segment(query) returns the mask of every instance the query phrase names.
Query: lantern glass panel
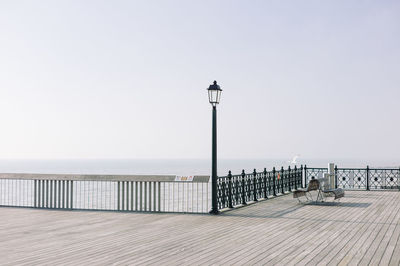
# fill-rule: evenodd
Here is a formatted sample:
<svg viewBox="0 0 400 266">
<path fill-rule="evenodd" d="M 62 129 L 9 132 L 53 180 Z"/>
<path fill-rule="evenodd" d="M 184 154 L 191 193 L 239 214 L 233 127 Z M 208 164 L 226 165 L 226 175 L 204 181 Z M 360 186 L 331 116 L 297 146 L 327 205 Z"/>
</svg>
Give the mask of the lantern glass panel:
<svg viewBox="0 0 400 266">
<path fill-rule="evenodd" d="M 219 91 L 217 90 L 208 90 L 209 97 L 209 101 L 210 103 L 214 103 L 217 104 L 219 99 Z"/>
</svg>

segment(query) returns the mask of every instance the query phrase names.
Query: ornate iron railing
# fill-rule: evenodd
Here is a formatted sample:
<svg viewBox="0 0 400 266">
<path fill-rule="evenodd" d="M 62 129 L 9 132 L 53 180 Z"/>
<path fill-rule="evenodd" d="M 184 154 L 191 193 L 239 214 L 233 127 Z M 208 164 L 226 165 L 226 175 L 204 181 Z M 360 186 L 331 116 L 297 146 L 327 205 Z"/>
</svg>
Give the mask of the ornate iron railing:
<svg viewBox="0 0 400 266">
<path fill-rule="evenodd" d="M 338 168 L 336 165 L 334 169 L 335 181 L 335 187 L 339 188 L 355 190 L 373 190 L 400 189 L 400 168 L 369 168 L 368 166 L 365 168 Z M 312 179 L 319 178 L 323 178 L 323 174 L 328 172 L 328 168 L 309 168 L 306 166 L 304 167 L 305 177 L 305 182 L 308 183 Z"/>
<path fill-rule="evenodd" d="M 328 173 L 328 168 L 308 168 L 306 165 L 304 168 L 305 183 L 308 184 L 308 182 L 312 179 L 318 179 L 323 178 L 324 173 Z"/>
<path fill-rule="evenodd" d="M 255 202 L 261 199 L 268 199 L 269 197 L 281 195 L 287 192 L 290 192 L 303 186 L 303 179 L 302 177 L 303 167 L 299 168 L 296 165 L 294 169 L 289 168 L 285 170 L 283 167 L 279 170 L 273 169 L 272 171 L 268 171 L 264 168 L 263 172 L 257 172 L 255 168 L 252 173 L 247 173 L 243 170 L 241 174 L 232 175 L 231 171 L 225 176 L 218 177 L 217 184 L 217 193 L 218 209 L 231 208 L 241 205 L 245 205 L 251 202 Z"/>
</svg>

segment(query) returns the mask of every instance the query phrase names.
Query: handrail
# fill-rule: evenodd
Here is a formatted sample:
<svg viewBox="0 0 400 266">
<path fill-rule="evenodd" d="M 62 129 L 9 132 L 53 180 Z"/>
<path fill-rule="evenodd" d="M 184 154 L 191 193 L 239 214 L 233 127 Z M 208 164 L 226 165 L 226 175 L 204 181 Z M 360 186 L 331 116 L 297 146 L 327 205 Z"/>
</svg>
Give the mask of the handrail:
<svg viewBox="0 0 400 266">
<path fill-rule="evenodd" d="M 12 179 L 35 180 L 57 180 L 80 181 L 124 181 L 147 182 L 187 182 L 208 183 L 210 176 L 202 175 L 197 175 L 193 176 L 193 179 L 184 181 L 176 180 L 176 175 L 96 175 L 92 174 L 88 175 L 74 174 L 41 174 L 19 173 L 0 173 L 0 179 Z"/>
</svg>

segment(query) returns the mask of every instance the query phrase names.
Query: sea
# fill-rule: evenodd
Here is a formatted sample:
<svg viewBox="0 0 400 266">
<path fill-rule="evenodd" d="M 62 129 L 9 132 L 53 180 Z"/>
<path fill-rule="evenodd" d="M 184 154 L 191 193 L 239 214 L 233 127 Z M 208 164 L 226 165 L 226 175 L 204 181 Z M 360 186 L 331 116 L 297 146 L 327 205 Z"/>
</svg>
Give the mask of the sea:
<svg viewBox="0 0 400 266">
<path fill-rule="evenodd" d="M 32 173 L 55 174 L 73 174 L 126 175 L 178 175 L 182 176 L 205 175 L 210 175 L 211 171 L 211 159 L 71 159 L 27 160 L 0 160 L 0 173 Z M 400 162 L 393 160 L 366 160 L 344 159 L 307 159 L 299 158 L 294 164 L 289 157 L 285 159 L 218 159 L 218 163 L 217 167 L 219 176 L 227 175 L 229 170 L 234 174 L 239 174 L 243 169 L 247 173 L 255 171 L 262 171 L 265 167 L 268 171 L 275 167 L 277 169 L 304 165 L 308 167 L 327 167 L 329 163 L 334 163 L 341 167 L 352 167 L 363 168 L 368 165 L 371 167 L 400 167 Z"/>
</svg>

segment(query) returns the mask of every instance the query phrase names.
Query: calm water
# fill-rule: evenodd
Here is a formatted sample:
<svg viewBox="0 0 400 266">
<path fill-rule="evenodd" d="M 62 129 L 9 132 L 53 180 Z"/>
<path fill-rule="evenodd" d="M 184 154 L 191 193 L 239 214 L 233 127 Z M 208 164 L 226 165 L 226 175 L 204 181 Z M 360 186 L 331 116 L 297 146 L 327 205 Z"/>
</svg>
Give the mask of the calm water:
<svg viewBox="0 0 400 266">
<path fill-rule="evenodd" d="M 75 174 L 158 174 L 185 175 L 209 175 L 211 170 L 211 164 L 210 160 L 200 159 L 168 159 L 162 160 L 146 159 L 140 160 L 136 159 L 128 160 L 96 160 L 0 160 L 0 173 L 43 173 L 64 174 L 68 173 Z M 220 159 L 218 162 L 218 175 L 226 175 L 229 169 L 234 174 L 240 173 L 243 168 L 247 173 L 253 169 L 262 170 L 265 166 L 269 171 L 273 167 L 290 166 L 289 159 L 266 160 L 258 159 L 251 160 L 227 159 Z M 375 161 L 365 162 L 353 160 L 331 160 L 341 167 L 366 167 L 367 163 L 371 167 L 399 167 L 400 163 L 393 161 Z M 298 166 L 305 163 L 309 167 L 326 167 L 329 162 L 328 160 L 309 160 L 298 160 Z"/>
</svg>

